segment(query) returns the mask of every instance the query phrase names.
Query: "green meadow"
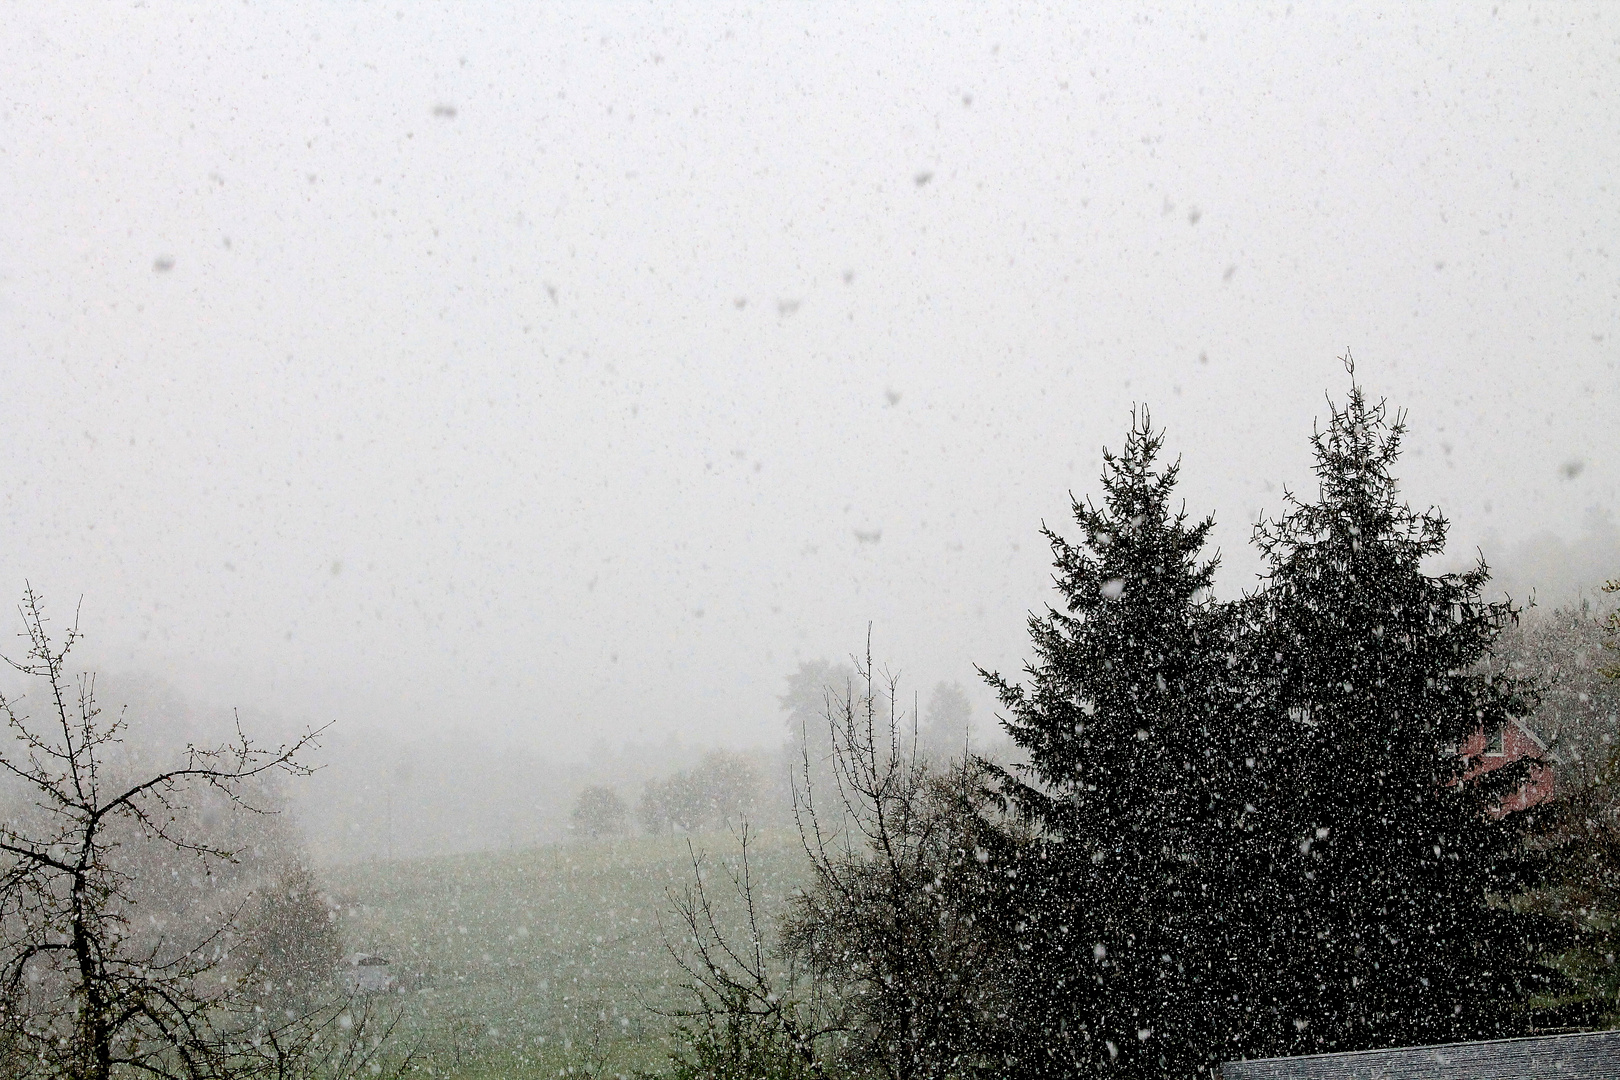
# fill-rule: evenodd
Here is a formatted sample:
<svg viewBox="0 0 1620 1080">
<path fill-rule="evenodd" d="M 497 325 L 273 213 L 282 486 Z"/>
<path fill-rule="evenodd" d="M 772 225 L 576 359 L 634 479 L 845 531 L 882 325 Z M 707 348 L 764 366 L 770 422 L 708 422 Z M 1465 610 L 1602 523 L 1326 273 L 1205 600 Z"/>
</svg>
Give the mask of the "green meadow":
<svg viewBox="0 0 1620 1080">
<path fill-rule="evenodd" d="M 346 948 L 386 956 L 396 980 L 395 991 L 375 999 L 380 1012 L 399 1014 L 394 1040 L 398 1050 L 413 1050 L 429 1075 L 464 1078 L 610 1077 L 659 1070 L 668 1058 L 670 1020 L 655 1010 L 679 1004 L 682 975 L 666 947 L 666 939 L 678 941 L 669 892 L 689 884 L 694 876 L 686 837 L 637 838 L 334 868 L 326 873 L 327 886 L 340 908 Z M 784 831 L 751 839 L 751 872 L 765 909 L 775 911 L 804 861 L 797 837 Z M 724 868 L 737 862 L 738 838 L 720 831 L 690 837 L 691 850 L 702 856 L 712 896 L 723 900 L 733 892 Z M 735 920 L 734 904 L 721 909 Z"/>
</svg>

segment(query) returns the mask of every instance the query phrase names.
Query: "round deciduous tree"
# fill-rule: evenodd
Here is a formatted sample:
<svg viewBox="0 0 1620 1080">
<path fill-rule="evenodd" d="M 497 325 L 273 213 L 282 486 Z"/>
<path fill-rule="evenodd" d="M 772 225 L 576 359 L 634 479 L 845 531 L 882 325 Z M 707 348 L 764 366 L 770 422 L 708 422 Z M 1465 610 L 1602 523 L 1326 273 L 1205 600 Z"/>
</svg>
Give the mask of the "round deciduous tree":
<svg viewBox="0 0 1620 1080">
<path fill-rule="evenodd" d="M 287 867 L 258 893 L 255 906 L 243 925 L 244 953 L 251 966 L 246 973 L 253 988 L 267 1000 L 278 1002 L 304 999 L 328 987 L 342 955 L 342 941 L 332 908 L 311 871 L 300 864 Z"/>
<path fill-rule="evenodd" d="M 579 795 L 572 813 L 572 828 L 577 835 L 593 838 L 617 835 L 624 833 L 627 813 L 625 805 L 616 792 L 611 788 L 597 785 L 585 788 Z"/>
</svg>

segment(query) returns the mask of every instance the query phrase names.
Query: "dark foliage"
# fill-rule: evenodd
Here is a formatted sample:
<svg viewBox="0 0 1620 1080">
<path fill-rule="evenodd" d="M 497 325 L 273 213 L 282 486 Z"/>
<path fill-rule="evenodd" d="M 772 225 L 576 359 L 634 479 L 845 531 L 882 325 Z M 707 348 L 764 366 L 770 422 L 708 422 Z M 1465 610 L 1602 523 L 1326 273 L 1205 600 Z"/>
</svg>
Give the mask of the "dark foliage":
<svg viewBox="0 0 1620 1080">
<path fill-rule="evenodd" d="M 1001 797 L 1039 830 L 1030 847 L 1000 866 L 1023 958 L 1017 974 L 1021 1019 L 1008 1047 L 1013 1073 L 1030 1076 L 1191 1074 L 1206 1065 L 1219 1038 L 1219 1002 L 1224 996 L 1222 872 L 1243 803 L 1230 798 L 1231 713 L 1222 612 L 1208 596 L 1215 563 L 1202 555 L 1211 520 L 1192 522 L 1171 503 L 1178 468 L 1155 465 L 1162 441 L 1143 412 L 1119 456 L 1105 453 L 1103 506 L 1074 503 L 1078 544 L 1048 529 L 1063 606 L 1029 620 L 1034 658 L 1026 667 L 1027 686 L 988 675 L 1006 710 L 1005 727 L 1030 760 L 1026 768 L 996 771 Z"/>
<path fill-rule="evenodd" d="M 1607 678 L 1620 680 L 1620 607 L 1616 607 L 1608 615 L 1603 624 L 1603 646 L 1609 653 L 1614 662 L 1601 670 Z M 1620 594 L 1620 577 L 1605 583 L 1603 590 L 1606 594 L 1613 595 Z"/>
<path fill-rule="evenodd" d="M 1551 862 L 1545 886 L 1518 901 L 1524 906 L 1557 919 L 1570 930 L 1571 940 L 1555 961 L 1557 968 L 1570 978 L 1565 993 L 1544 1003 L 1560 1023 L 1607 1028 L 1620 1025 L 1620 752 L 1611 756 L 1607 765 L 1562 792 L 1555 806 L 1549 807 L 1535 842 Z"/>
<path fill-rule="evenodd" d="M 1610 703 L 1608 713 L 1598 713 L 1598 723 L 1581 725 L 1587 759 L 1566 770 L 1561 797 L 1545 816 L 1536 843 L 1548 856 L 1552 868 L 1546 886 L 1524 899 L 1525 905 L 1559 919 L 1573 932 L 1570 947 L 1557 958 L 1558 967 L 1571 978 L 1568 992 L 1554 1004 L 1561 1020 L 1584 1025 L 1610 1027 L 1620 1024 L 1620 753 L 1612 696 L 1620 685 L 1620 667 L 1601 668 L 1598 683 L 1590 681 L 1590 664 L 1564 663 L 1561 667 L 1574 669 L 1571 681 L 1591 692 L 1577 694 L 1574 704 L 1586 720 L 1593 719 L 1585 706 L 1601 699 Z M 1602 644 L 1612 648 L 1620 637 L 1620 613 L 1612 613 L 1599 626 Z M 1592 621 L 1584 607 L 1577 619 L 1562 611 L 1553 626 L 1585 630 Z M 1586 646 L 1590 636 L 1580 633 L 1572 636 L 1577 646 Z M 1604 591 L 1620 593 L 1620 582 L 1609 582 Z"/>
<path fill-rule="evenodd" d="M 1253 976 L 1243 1016 L 1242 1047 L 1249 1055 L 1317 1052 L 1505 1035 L 1525 1030 L 1529 997 L 1553 989 L 1554 977 L 1538 960 L 1558 936 L 1547 919 L 1513 909 L 1506 900 L 1534 882 L 1534 865 L 1522 842 L 1533 812 L 1493 813 L 1503 794 L 1525 777 L 1524 767 L 1499 769 L 1473 783 L 1460 782 L 1471 762 L 1448 750 L 1483 725 L 1489 730 L 1526 713 L 1531 703 L 1522 684 L 1487 663 L 1492 644 L 1514 614 L 1510 606 L 1480 600 L 1488 572 L 1482 562 L 1466 573 L 1430 575 L 1422 565 L 1445 548 L 1446 522 L 1436 512 L 1418 514 L 1400 500 L 1392 472 L 1403 428 L 1353 385 L 1348 402 L 1313 439 L 1320 492 L 1313 503 L 1291 497 L 1285 516 L 1256 530 L 1269 570 L 1262 592 L 1250 606 L 1246 672 L 1262 703 L 1252 798 L 1257 850 L 1245 910 L 1252 916 Z"/>
<path fill-rule="evenodd" d="M 1490 654 L 1514 610 L 1479 599 L 1488 571 L 1428 575 L 1423 562 L 1444 550 L 1445 520 L 1401 503 L 1393 476 L 1401 431 L 1353 385 L 1349 402 L 1313 440 L 1321 493 L 1256 532 L 1269 572 L 1259 592 L 1227 605 L 1207 598 L 1214 564 L 1201 555 L 1209 521 L 1192 523 L 1170 503 L 1177 469 L 1155 466 L 1161 438 L 1140 418 L 1120 456 L 1106 455 L 1102 505 L 1074 504 L 1078 543 L 1049 532 L 1062 606 L 1030 619 L 1033 657 L 1023 686 L 989 675 L 1005 706 L 1004 726 L 1030 763 L 997 773 L 1001 797 L 1037 830 L 998 864 L 1024 963 L 1015 969 L 1027 1024 L 1010 1032 L 1009 1061 L 1026 1075 L 1194 1075 L 1224 1057 L 1300 1053 L 1514 1033 L 1535 1020 L 1530 1004 L 1562 984 L 1543 962 L 1563 938 L 1554 921 L 1509 901 L 1537 882 L 1549 859 L 1524 843 L 1538 811 L 1500 813 L 1501 798 L 1526 777 L 1528 762 L 1463 782 L 1472 762 L 1451 751 L 1468 733 L 1526 715 L 1535 697 Z"/>
</svg>

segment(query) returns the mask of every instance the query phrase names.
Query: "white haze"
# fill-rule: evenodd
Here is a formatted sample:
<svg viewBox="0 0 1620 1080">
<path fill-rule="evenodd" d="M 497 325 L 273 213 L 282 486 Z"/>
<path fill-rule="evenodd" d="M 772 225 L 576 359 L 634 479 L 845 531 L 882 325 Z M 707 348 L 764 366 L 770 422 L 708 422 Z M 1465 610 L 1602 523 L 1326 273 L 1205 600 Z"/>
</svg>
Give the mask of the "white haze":
<svg viewBox="0 0 1620 1080">
<path fill-rule="evenodd" d="M 1620 9 L 1601 5 L 1429 5 L 1413 11 L 1057 5 L 1050 8 L 613 6 L 28 5 L 0 12 L 0 588 L 13 595 L 30 579 L 65 622 L 81 595 L 91 659 L 114 668 L 153 671 L 207 700 L 431 739 L 459 734 L 562 758 L 631 740 L 769 745 L 782 737 L 777 698 L 798 662 L 860 648 L 868 625 L 914 689 L 1021 662 L 1026 612 L 1051 596 L 1041 520 L 1061 527 L 1142 402 L 1168 431 L 1191 512 L 1215 512 L 1228 595 L 1253 582 L 1252 521 L 1310 482 L 1307 438 L 1350 348 L 1365 386 L 1410 411 L 1405 491 L 1454 518 L 1454 549 L 1618 551 L 1620 114 L 1615 105 Z"/>
</svg>

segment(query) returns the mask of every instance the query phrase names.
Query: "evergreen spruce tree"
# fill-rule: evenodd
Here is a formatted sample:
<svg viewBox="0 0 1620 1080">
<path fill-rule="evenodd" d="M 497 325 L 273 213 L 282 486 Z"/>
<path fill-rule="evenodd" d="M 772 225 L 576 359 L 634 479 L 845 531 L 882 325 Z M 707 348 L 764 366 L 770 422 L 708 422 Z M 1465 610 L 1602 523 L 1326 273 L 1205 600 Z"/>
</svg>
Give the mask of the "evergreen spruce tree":
<svg viewBox="0 0 1620 1080">
<path fill-rule="evenodd" d="M 1462 783 L 1468 763 L 1450 750 L 1472 732 L 1524 715 L 1530 703 L 1522 685 L 1488 669 L 1489 648 L 1513 611 L 1479 597 L 1489 574 L 1482 561 L 1465 573 L 1426 574 L 1423 563 L 1444 549 L 1447 524 L 1437 512 L 1417 513 L 1401 501 L 1392 472 L 1404 427 L 1352 385 L 1348 402 L 1313 439 L 1320 490 L 1314 503 L 1290 497 L 1284 517 L 1257 528 L 1257 542 L 1269 565 L 1247 654 L 1266 707 L 1266 751 L 1257 755 L 1253 816 L 1262 902 L 1251 905 L 1254 954 L 1243 1047 L 1249 1056 L 1318 1052 L 1512 1034 L 1525 1024 L 1524 1002 L 1551 985 L 1536 957 L 1552 930 L 1540 917 L 1513 911 L 1503 900 L 1525 886 L 1530 865 L 1521 854 L 1525 813 L 1499 814 L 1493 809 L 1519 770 L 1499 769 L 1490 782 Z"/>
<path fill-rule="evenodd" d="M 1223 698 L 1227 652 L 1223 610 L 1209 597 L 1215 562 L 1201 554 L 1213 520 L 1191 522 L 1170 504 L 1179 466 L 1156 466 L 1162 439 L 1143 410 L 1118 457 L 1105 452 L 1102 507 L 1074 502 L 1079 544 L 1048 530 L 1063 607 L 1029 619 L 1034 659 L 1026 664 L 1027 686 L 985 673 L 1005 707 L 1004 727 L 1029 759 L 1025 767 L 994 771 L 1003 802 L 1035 826 L 1033 843 L 1013 853 L 995 852 L 990 866 L 1007 881 L 1007 914 L 1022 960 L 1015 998 L 1022 1004 L 1008 1036 L 1006 1076 L 1194 1075 L 1218 1055 L 1229 965 L 1219 960 L 1226 936 L 1212 909 L 1226 900 L 1217 884 L 1240 809 L 1223 800 L 1230 740 L 1221 729 L 1230 703 Z"/>
</svg>

